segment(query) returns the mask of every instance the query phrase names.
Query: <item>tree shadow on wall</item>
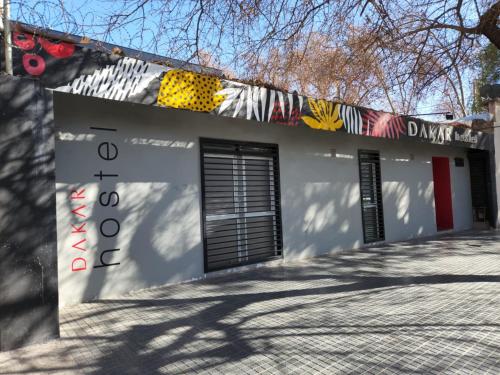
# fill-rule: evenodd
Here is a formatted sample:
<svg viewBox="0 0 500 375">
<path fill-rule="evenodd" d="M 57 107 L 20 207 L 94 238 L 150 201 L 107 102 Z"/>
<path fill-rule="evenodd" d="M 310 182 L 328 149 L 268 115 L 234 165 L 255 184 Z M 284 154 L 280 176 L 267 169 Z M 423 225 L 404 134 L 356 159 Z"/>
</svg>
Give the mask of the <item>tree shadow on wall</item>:
<svg viewBox="0 0 500 375">
<path fill-rule="evenodd" d="M 108 331 L 98 338 L 103 341 L 103 355 L 91 364 L 96 373 L 108 373 L 115 358 L 122 358 L 118 371 L 125 373 L 144 371 L 155 373 L 180 363 L 193 363 L 190 371 L 202 371 L 232 363 L 240 363 L 255 355 L 275 354 L 273 340 L 280 338 L 314 337 L 319 334 L 307 330 L 325 329 L 328 335 L 338 335 L 339 330 L 347 328 L 345 335 L 354 337 L 358 328 L 374 334 L 389 330 L 389 334 L 395 334 L 402 329 L 465 329 L 467 324 L 439 323 L 436 327 L 431 324 L 404 323 L 378 324 L 373 322 L 378 316 L 376 312 L 367 315 L 367 321 L 352 325 L 326 320 L 312 324 L 307 323 L 307 313 L 297 316 L 306 320 L 274 325 L 268 332 L 259 326 L 260 319 L 267 317 L 272 320 L 284 313 L 304 312 L 324 302 L 326 310 L 331 303 L 347 310 L 356 298 L 372 298 L 391 290 L 400 291 L 397 298 L 388 299 L 383 303 L 388 313 L 423 298 L 405 291 L 414 286 L 465 284 L 476 283 L 499 283 L 500 276 L 476 273 L 455 274 L 431 269 L 420 271 L 406 267 L 403 271 L 396 266 L 415 261 L 432 262 L 450 255 L 471 256 L 490 254 L 491 250 L 470 247 L 465 249 L 447 245 L 448 239 L 440 237 L 432 240 L 411 241 L 379 246 L 357 251 L 343 251 L 331 257 L 320 257 L 301 265 L 285 265 L 276 269 L 266 268 L 228 277 L 216 278 L 199 283 L 161 288 L 147 292 L 147 298 L 140 298 L 133 294 L 125 298 L 107 300 L 88 304 L 92 311 L 86 316 Z M 171 210 L 177 214 L 182 213 L 185 207 L 172 205 L 178 198 L 171 190 L 162 192 L 160 200 L 148 203 L 130 237 L 131 247 L 141 251 L 131 254 L 142 278 L 154 278 L 173 266 L 161 252 L 152 252 L 146 260 L 140 252 L 146 247 L 154 247 L 152 241 L 162 212 Z M 315 206 L 307 227 L 310 231 L 323 232 L 333 241 L 337 234 L 343 233 L 340 222 L 329 221 L 330 207 L 355 210 L 359 216 L 358 206 L 351 208 L 350 203 L 351 185 L 341 192 L 339 201 L 334 203 L 301 196 L 301 188 L 286 197 L 302 214 L 294 224 L 296 233 L 302 233 L 306 220 L 303 208 Z M 389 198 L 396 201 L 406 198 L 409 190 L 400 185 Z M 130 217 L 143 207 L 139 205 L 127 209 L 123 214 Z M 491 244 L 490 239 L 479 237 L 475 239 L 463 236 L 473 242 Z M 307 351 L 311 355 L 325 355 L 330 349 L 325 347 L 323 352 Z M 252 306 L 265 305 L 262 311 L 249 312 Z M 261 332 L 257 338 L 248 336 L 249 329 Z M 411 205 L 400 212 L 403 219 L 412 209 Z M 300 246 L 310 246 L 309 239 L 303 238 Z M 188 254 L 197 249 L 183 244 Z M 68 318 L 64 324 L 70 325 L 78 323 Z M 324 195 L 332 199 L 329 191 L 323 190 Z M 376 351 L 372 353 L 364 347 L 366 354 L 381 354 Z M 286 333 L 287 329 L 295 329 L 296 333 Z M 398 355 L 408 354 L 404 348 Z M 394 210 L 400 210 L 401 205 L 395 205 Z M 488 325 L 478 324 L 478 330 Z M 347 356 L 355 352 L 341 352 Z M 319 303 L 317 296 L 326 301 Z"/>
<path fill-rule="evenodd" d="M 20 79 L 8 76 L 0 76 L 0 120 L 1 125 L 0 138 L 0 215 L 1 219 L 0 274 L 0 349 L 4 350 L 57 336 L 59 331 L 57 297 L 57 269 L 55 199 L 54 130 L 51 94 L 40 87 L 36 81 Z"/>
<path fill-rule="evenodd" d="M 489 324 L 450 323 L 444 315 L 437 327 L 427 323 L 416 323 L 409 314 L 408 322 L 383 324 L 375 322 L 382 315 L 403 309 L 412 301 L 419 301 L 420 295 L 407 292 L 412 286 L 499 283 L 499 275 L 473 272 L 455 274 L 423 268 L 419 273 L 404 264 L 414 261 L 432 262 L 448 255 L 471 256 L 492 255 L 492 246 L 498 238 L 489 232 L 472 237 L 461 234 L 454 237 L 456 241 L 465 241 L 472 246 L 464 248 L 455 245 L 446 247 L 448 239 L 444 237 L 420 242 L 412 241 L 375 247 L 358 251 L 343 251 L 332 257 L 320 257 L 303 264 L 259 269 L 193 284 L 187 284 L 147 291 L 147 298 L 136 295 L 82 305 L 79 309 L 87 310 L 86 315 L 64 316 L 63 323 L 71 333 L 63 339 L 71 343 L 79 341 L 90 347 L 97 346 L 100 354 L 88 359 L 81 347 L 68 345 L 68 351 L 78 364 L 73 370 L 82 369 L 109 374 L 111 363 L 118 373 L 158 372 L 166 367 L 189 363 L 192 371 L 201 371 L 224 365 L 241 363 L 254 356 L 267 355 L 283 366 L 276 340 L 306 338 L 311 340 L 323 334 L 334 336 L 358 337 L 356 331 L 361 329 L 370 334 L 399 334 L 401 329 L 415 329 L 415 336 L 434 329 L 484 329 Z M 138 205 L 127 207 L 120 213 L 123 219 L 141 217 L 128 234 L 133 252 L 131 256 L 141 278 L 157 282 L 162 272 L 171 267 L 182 273 L 182 263 L 175 263 L 187 253 L 200 261 L 202 248 L 188 241 L 179 245 L 186 253 L 169 254 L 152 251 L 146 259 L 141 256 L 145 245 L 155 248 L 154 235 L 162 230 L 162 211 L 167 211 L 167 221 L 193 210 L 200 219 L 196 206 L 176 203 L 183 197 L 192 202 L 197 202 L 198 192 L 184 195 L 171 190 L 158 190 L 158 199 L 145 204 L 136 196 Z M 336 234 L 344 233 L 339 222 L 328 222 L 330 204 L 321 209 L 325 201 L 302 197 L 297 209 L 315 205 L 314 213 L 323 216 L 308 222 L 308 229 L 327 233 L 333 241 Z M 343 351 L 325 346 L 318 348 L 309 347 L 306 340 L 301 347 L 306 355 L 347 355 L 363 351 L 375 358 L 377 353 L 363 347 L 362 351 L 347 342 Z M 380 298 L 383 309 L 372 311 L 358 301 Z M 341 194 L 340 205 L 345 209 L 350 209 L 349 196 L 352 192 L 347 187 Z M 367 310 L 361 321 L 348 323 L 341 316 L 351 316 L 361 310 Z M 31 192 L 26 185 L 21 184 L 9 189 L 11 195 Z M 34 213 L 40 203 L 34 194 L 27 207 Z M 303 231 L 305 216 L 300 216 L 297 222 L 297 231 Z M 180 230 L 170 241 L 186 240 Z M 20 182 L 11 176 L 2 186 Z M 23 205 L 10 207 L 12 213 L 25 209 Z M 102 273 L 98 283 L 100 288 L 108 274 Z M 316 320 L 314 310 L 320 306 L 320 314 Z M 287 320 L 279 321 L 283 314 L 291 314 Z M 403 347 L 397 356 L 409 354 Z M 47 228 L 55 228 L 55 223 L 46 222 Z M 18 161 L 8 153 L 4 159 Z M 26 228 L 33 228 L 33 221 L 27 221 Z M 48 317 L 38 317 L 32 322 L 41 321 Z M 308 239 L 304 237 L 302 245 L 309 245 Z M 471 344 L 488 345 L 471 340 Z M 34 249 L 30 255 L 36 255 L 38 250 Z M 385 297 L 386 292 L 396 293 Z M 492 327 L 499 328 L 495 321 Z M 439 288 L 432 288 L 436 294 Z"/>
<path fill-rule="evenodd" d="M 104 262 L 121 264 L 91 269 L 82 296 L 83 300 L 87 301 L 97 298 L 109 297 L 109 294 L 119 295 L 131 290 L 162 285 L 166 283 L 187 280 L 203 273 L 202 252 L 198 235 L 190 233 L 199 229 L 199 220 L 194 220 L 198 225 L 186 225 L 184 218 L 194 212 L 198 215 L 198 207 L 192 192 L 184 193 L 170 186 L 152 186 L 140 193 L 127 190 L 128 205 L 124 205 L 111 216 L 120 221 L 121 227 L 119 235 L 112 238 L 99 237 L 96 247 L 96 254 L 94 264 L 101 264 L 99 258 L 101 252 L 106 249 L 120 249 L 116 253 L 104 255 Z M 106 218 L 100 211 L 94 208 L 91 221 L 98 227 L 98 218 Z M 170 229 L 175 226 L 183 226 L 178 232 Z M 155 239 L 160 234 L 163 238 Z M 116 289 L 113 292 L 110 286 Z"/>
</svg>

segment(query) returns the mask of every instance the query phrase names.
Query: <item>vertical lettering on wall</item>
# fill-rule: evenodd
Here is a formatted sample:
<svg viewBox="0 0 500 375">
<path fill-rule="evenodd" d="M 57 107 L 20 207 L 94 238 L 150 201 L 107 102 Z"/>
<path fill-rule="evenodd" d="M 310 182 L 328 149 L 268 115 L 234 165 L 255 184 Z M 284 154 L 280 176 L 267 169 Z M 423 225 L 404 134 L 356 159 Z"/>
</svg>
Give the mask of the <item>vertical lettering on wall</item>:
<svg viewBox="0 0 500 375">
<path fill-rule="evenodd" d="M 87 221 L 81 222 L 80 220 L 86 218 L 86 210 L 87 206 L 84 201 L 81 201 L 86 199 L 85 192 L 85 188 L 71 190 L 69 197 L 71 223 L 69 223 L 71 227 L 71 231 L 70 233 L 71 237 L 70 241 L 72 244 L 69 250 L 73 254 L 71 264 L 71 272 L 83 271 L 87 269 L 87 259 L 83 257 L 86 252 L 84 245 L 87 241 L 86 236 L 87 232 L 85 228 Z"/>
<path fill-rule="evenodd" d="M 104 257 L 107 253 L 112 252 L 118 251 L 121 249 L 117 248 L 114 248 L 116 249 L 108 249 L 101 252 L 100 257 L 100 264 L 94 266 L 94 268 L 108 267 L 110 266 L 119 265 L 120 263 L 121 262 L 110 263 L 106 262 L 104 258 Z"/>
<path fill-rule="evenodd" d="M 106 189 L 98 194 L 98 205 L 112 211 L 106 213 L 106 217 L 100 221 L 98 226 L 99 230 L 99 234 L 102 240 L 112 239 L 116 239 L 120 231 L 120 223 L 116 218 L 107 216 L 117 211 L 111 209 L 118 207 L 120 200 L 119 192 Z M 100 142 L 97 146 L 97 154 L 99 158 L 104 163 L 103 168 L 93 175 L 100 183 L 104 183 L 114 180 L 120 176 L 111 170 L 114 161 L 118 159 L 119 155 L 119 148 L 115 143 L 108 140 Z M 98 260 L 93 268 L 95 269 L 119 265 L 121 262 L 113 261 L 113 257 L 118 255 L 114 253 L 121 251 L 119 247 L 100 251 Z M 97 131 L 102 135 L 118 132 L 117 129 L 102 127 L 90 127 L 90 129 Z"/>
<path fill-rule="evenodd" d="M 86 209 L 86 205 L 80 205 L 80 206 L 70 211 L 75 215 L 80 216 L 80 217 L 84 218 L 87 216 L 83 213 L 79 211 Z"/>
<path fill-rule="evenodd" d="M 82 189 L 78 191 L 76 190 L 72 191 L 71 196 L 70 194 L 70 199 L 72 200 L 81 199 L 85 199 L 84 192 L 85 194 L 85 189 Z"/>
<path fill-rule="evenodd" d="M 86 259 L 81 257 L 77 257 L 72 260 L 72 263 L 71 268 L 73 272 L 78 271 L 86 270 L 86 264 L 87 266 Z"/>
<path fill-rule="evenodd" d="M 73 229 L 71 233 L 73 234 L 78 233 L 86 233 L 86 230 L 84 228 L 86 224 L 86 222 L 85 222 L 79 226 L 77 225 L 71 224 L 71 225 Z"/>
</svg>

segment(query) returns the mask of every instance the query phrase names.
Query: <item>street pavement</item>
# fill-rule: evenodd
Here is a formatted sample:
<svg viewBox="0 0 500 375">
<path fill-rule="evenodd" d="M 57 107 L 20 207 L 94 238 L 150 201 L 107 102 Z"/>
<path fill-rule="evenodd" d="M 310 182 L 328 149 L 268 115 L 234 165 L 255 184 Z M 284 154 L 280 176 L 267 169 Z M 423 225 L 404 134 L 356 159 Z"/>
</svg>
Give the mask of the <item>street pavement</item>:
<svg viewBox="0 0 500 375">
<path fill-rule="evenodd" d="M 500 374 L 500 231 L 471 231 L 421 240 L 394 243 L 279 265 L 264 266 L 200 281 L 145 290 L 111 300 L 103 300 L 60 309 L 61 339 L 0 354 L 0 374 L 58 373 L 79 374 L 381 374 Z"/>
</svg>

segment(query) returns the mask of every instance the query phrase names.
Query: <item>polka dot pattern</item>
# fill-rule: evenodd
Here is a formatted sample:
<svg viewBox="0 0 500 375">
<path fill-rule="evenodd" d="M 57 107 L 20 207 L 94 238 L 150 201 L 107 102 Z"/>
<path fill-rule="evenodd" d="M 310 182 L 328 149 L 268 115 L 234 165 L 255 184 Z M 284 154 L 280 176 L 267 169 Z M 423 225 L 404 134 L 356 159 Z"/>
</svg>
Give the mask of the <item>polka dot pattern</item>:
<svg viewBox="0 0 500 375">
<path fill-rule="evenodd" d="M 224 100 L 226 96 L 215 94 L 223 88 L 219 78 L 186 71 L 178 70 L 170 70 L 164 76 L 161 83 L 158 96 L 157 103 L 160 106 L 177 108 L 203 112 L 210 112 L 219 106 Z"/>
</svg>

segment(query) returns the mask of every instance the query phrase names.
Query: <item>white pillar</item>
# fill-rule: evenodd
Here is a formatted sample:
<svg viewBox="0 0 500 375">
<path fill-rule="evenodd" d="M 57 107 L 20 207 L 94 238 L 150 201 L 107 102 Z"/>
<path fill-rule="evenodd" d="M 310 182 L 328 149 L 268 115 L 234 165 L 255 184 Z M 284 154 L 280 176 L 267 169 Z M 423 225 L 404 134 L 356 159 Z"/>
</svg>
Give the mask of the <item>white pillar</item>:
<svg viewBox="0 0 500 375">
<path fill-rule="evenodd" d="M 11 34 L 10 15 L 10 0 L 3 0 L 2 13 L 2 23 L 4 38 L 4 43 L 5 65 L 5 70 L 7 74 L 13 75 L 12 52 L 11 40 L 12 40 Z"/>
<path fill-rule="evenodd" d="M 500 209 L 500 98 L 493 98 L 488 102 L 489 111 L 494 117 L 493 129 L 495 154 L 494 158 L 495 162 L 495 179 L 496 193 L 498 209 Z M 500 217 L 500 210 L 497 215 L 497 227 L 500 227 L 499 219 Z"/>
</svg>

